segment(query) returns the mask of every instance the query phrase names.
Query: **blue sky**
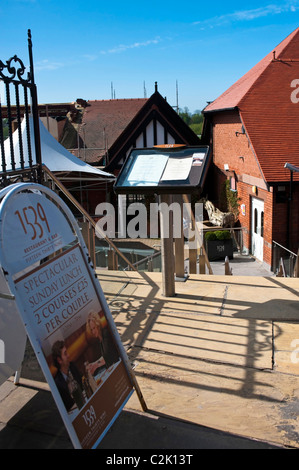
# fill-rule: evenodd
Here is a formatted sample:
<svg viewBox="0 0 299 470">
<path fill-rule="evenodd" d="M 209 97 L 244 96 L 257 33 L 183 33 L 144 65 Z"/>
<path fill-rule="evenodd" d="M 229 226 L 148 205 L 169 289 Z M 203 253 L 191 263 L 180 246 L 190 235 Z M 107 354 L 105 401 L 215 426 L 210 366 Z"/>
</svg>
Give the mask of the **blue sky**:
<svg viewBox="0 0 299 470">
<path fill-rule="evenodd" d="M 299 0 L 278 0 L 241 2 L 233 1 L 159 1 L 143 2 L 139 1 L 63 0 L 1 0 L 0 5 L 1 26 L 0 31 L 0 60 L 5 61 L 16 54 L 28 65 L 27 30 L 31 29 L 32 34 L 35 77 L 38 89 L 38 99 L 40 103 L 70 102 L 78 98 L 91 99 L 110 99 L 112 86 L 115 98 L 138 98 L 149 97 L 154 91 L 154 85 L 157 80 L 159 91 L 171 105 L 176 106 L 176 83 L 178 87 L 178 103 L 180 108 L 188 107 L 191 112 L 203 109 L 207 102 L 217 97 L 259 61 L 299 25 Z"/>
</svg>

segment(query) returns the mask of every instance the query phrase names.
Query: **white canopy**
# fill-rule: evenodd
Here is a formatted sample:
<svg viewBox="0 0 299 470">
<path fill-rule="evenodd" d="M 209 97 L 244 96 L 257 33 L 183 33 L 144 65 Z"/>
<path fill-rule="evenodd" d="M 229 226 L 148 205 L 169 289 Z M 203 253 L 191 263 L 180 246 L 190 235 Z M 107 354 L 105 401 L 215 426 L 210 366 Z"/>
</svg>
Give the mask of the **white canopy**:
<svg viewBox="0 0 299 470">
<path fill-rule="evenodd" d="M 99 179 L 98 177 L 105 181 L 111 181 L 115 179 L 114 175 L 103 171 L 90 165 L 73 155 L 58 142 L 48 131 L 39 119 L 42 162 L 54 173 L 83 173 L 82 179 L 87 177 Z M 21 125 L 21 133 L 23 149 L 24 161 L 25 167 L 29 167 L 27 134 L 26 129 L 26 121 L 24 118 Z M 20 157 L 19 132 L 17 129 L 13 134 L 14 159 L 16 163 L 16 169 L 21 168 Z M 31 142 L 31 150 L 33 162 L 35 164 L 35 152 L 34 135 L 33 118 L 30 114 L 29 119 Z M 9 138 L 4 141 L 6 167 L 7 171 L 11 170 L 10 143 Z"/>
</svg>

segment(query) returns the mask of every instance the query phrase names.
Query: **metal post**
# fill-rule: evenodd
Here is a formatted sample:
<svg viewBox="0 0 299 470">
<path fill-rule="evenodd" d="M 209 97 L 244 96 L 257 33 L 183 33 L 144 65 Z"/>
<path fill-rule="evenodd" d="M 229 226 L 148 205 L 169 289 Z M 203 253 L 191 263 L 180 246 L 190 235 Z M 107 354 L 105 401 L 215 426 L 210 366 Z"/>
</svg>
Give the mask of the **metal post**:
<svg viewBox="0 0 299 470">
<path fill-rule="evenodd" d="M 30 76 L 32 85 L 30 86 L 32 105 L 32 111 L 34 131 L 34 140 L 35 146 L 36 164 L 38 165 L 37 176 L 38 182 L 41 183 L 42 181 L 42 160 L 41 151 L 40 134 L 39 121 L 38 110 L 37 89 L 34 80 L 33 53 L 32 52 L 31 30 L 29 28 L 28 33 L 28 46 L 30 66 Z"/>
</svg>

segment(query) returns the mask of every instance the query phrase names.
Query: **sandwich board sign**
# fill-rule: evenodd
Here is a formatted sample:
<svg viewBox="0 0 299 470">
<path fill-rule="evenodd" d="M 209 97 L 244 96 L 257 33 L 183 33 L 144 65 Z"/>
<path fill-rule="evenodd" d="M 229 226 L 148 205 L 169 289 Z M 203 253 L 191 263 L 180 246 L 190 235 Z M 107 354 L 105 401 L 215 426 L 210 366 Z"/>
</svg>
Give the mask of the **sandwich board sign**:
<svg viewBox="0 0 299 470">
<path fill-rule="evenodd" d="M 18 313 L 18 309 L 14 297 L 11 293 L 1 269 L 0 270 L 0 386 L 10 377 L 16 373 L 20 368 L 24 358 L 27 336 L 23 323 Z"/>
<path fill-rule="evenodd" d="M 8 188 L 0 201 L 0 263 L 7 283 L 13 295 L 26 331 L 73 444 L 75 448 L 88 449 L 96 447 L 117 417 L 135 389 L 139 393 L 138 386 L 100 285 L 90 261 L 89 255 L 79 228 L 69 208 L 55 193 L 46 187 L 33 183 L 18 183 Z"/>
<path fill-rule="evenodd" d="M 20 368 L 24 358 L 27 336 L 22 320 L 19 314 L 15 299 L 6 281 L 3 271 L 0 265 L 0 386 L 10 377 L 15 374 Z M 10 188 L 6 187 L 0 191 L 0 201 Z"/>
</svg>

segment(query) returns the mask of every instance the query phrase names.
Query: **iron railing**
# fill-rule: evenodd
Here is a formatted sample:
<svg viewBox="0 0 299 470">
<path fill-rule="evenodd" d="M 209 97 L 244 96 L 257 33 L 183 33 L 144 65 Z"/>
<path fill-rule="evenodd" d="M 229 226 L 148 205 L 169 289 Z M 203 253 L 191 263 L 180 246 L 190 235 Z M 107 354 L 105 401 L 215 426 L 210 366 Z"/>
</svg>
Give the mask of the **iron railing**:
<svg viewBox="0 0 299 470">
<path fill-rule="evenodd" d="M 13 182 L 20 180 L 35 181 L 33 182 L 42 183 L 42 164 L 39 125 L 37 91 L 34 76 L 31 31 L 28 29 L 28 47 L 30 67 L 26 77 L 26 69 L 22 60 L 15 55 L 4 62 L 0 59 L 0 80 L 4 85 L 4 94 L 0 102 L 0 148 L 1 156 L 0 187 L 4 187 Z M 3 119 L 7 119 L 8 133 L 7 143 L 5 141 Z M 16 118 L 16 124 L 17 130 L 13 133 L 13 119 Z M 33 125 L 33 129 L 30 128 L 29 116 L 32 115 Z M 25 129 L 22 136 L 22 121 Z M 2 105 L 3 100 L 6 101 L 5 109 Z M 24 104 L 20 104 L 23 99 Z"/>
</svg>

